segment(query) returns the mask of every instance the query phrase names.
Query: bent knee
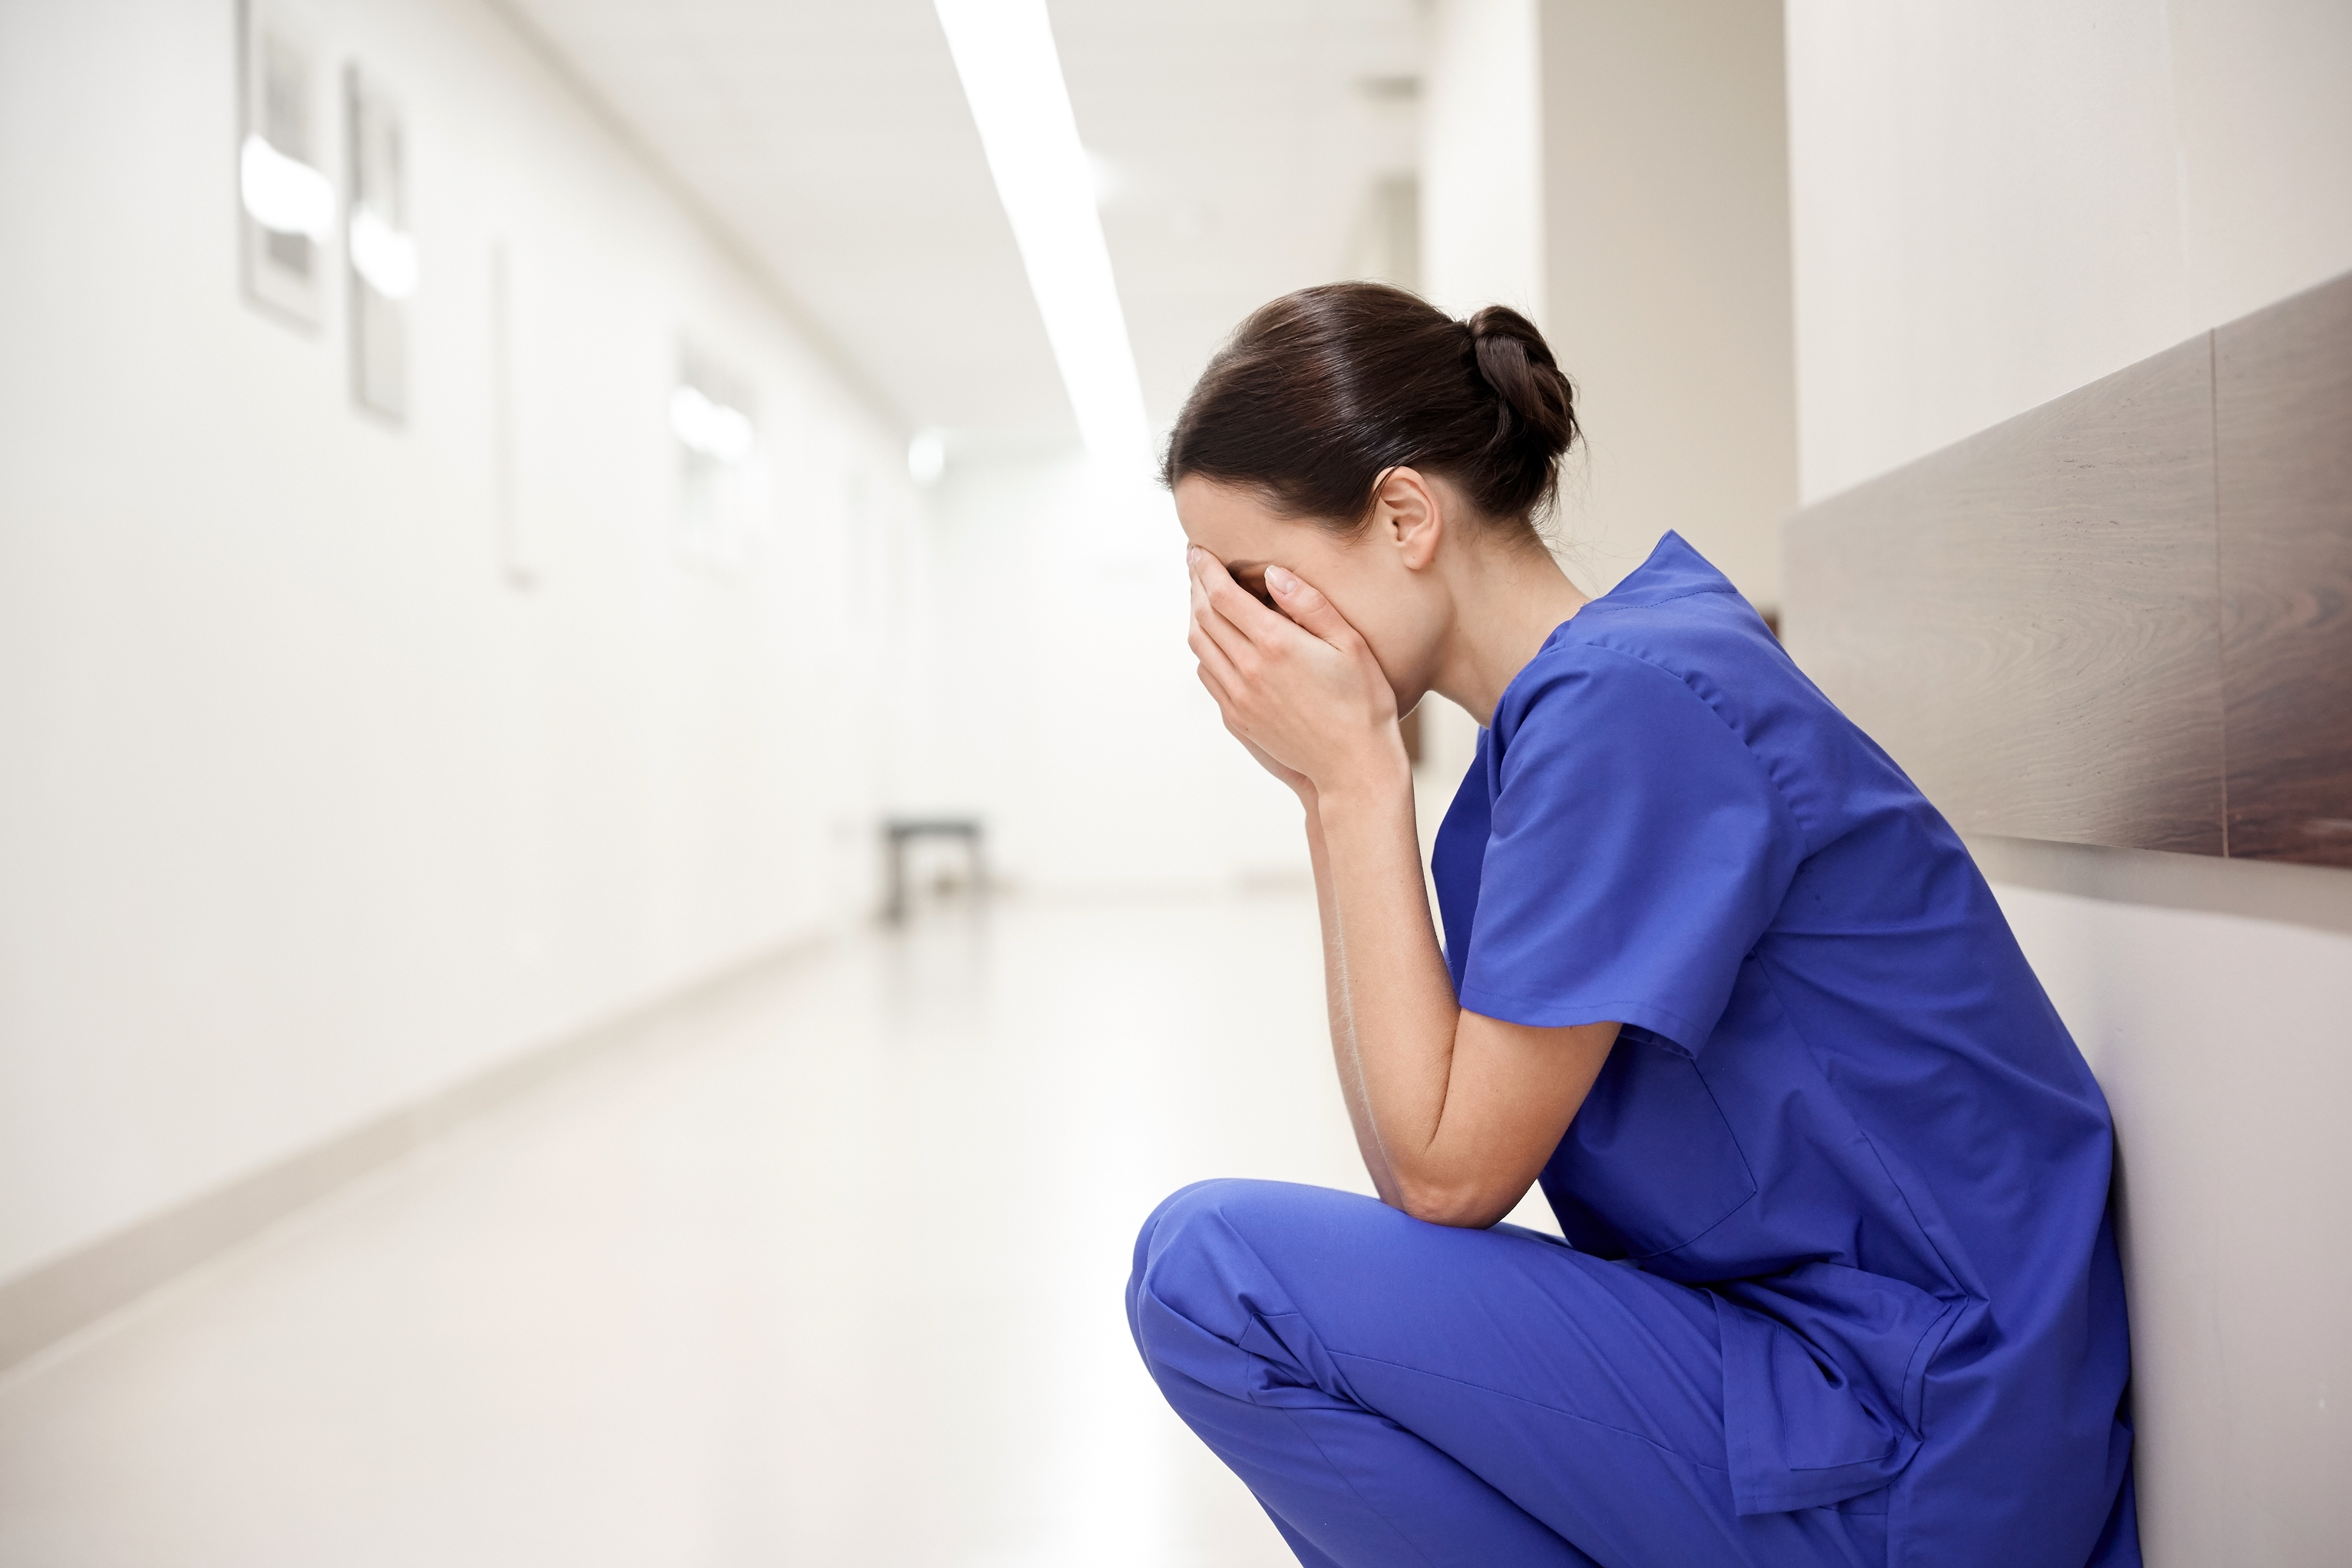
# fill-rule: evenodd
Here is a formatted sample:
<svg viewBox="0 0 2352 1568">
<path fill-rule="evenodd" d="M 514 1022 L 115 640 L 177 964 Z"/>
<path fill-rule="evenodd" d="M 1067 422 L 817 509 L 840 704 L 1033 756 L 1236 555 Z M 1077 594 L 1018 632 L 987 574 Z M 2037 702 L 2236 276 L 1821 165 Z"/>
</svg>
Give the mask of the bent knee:
<svg viewBox="0 0 2352 1568">
<path fill-rule="evenodd" d="M 1143 1226 L 1137 1241 L 1128 1295 L 1130 1321 L 1147 1360 L 1154 1357 L 1150 1321 L 1172 1317 L 1229 1340 L 1242 1334 L 1250 1317 L 1286 1311 L 1288 1294 L 1279 1277 L 1297 1272 L 1320 1273 L 1329 1263 L 1318 1254 L 1369 1225 L 1412 1223 L 1374 1198 L 1336 1190 L 1284 1182 L 1231 1178 L 1200 1182 L 1181 1189 L 1161 1203 Z"/>
<path fill-rule="evenodd" d="M 1135 1244 L 1129 1287 L 1130 1303 L 1138 1291 L 1148 1288 L 1150 1278 L 1168 1264 L 1171 1254 L 1191 1254 L 1200 1250 L 1205 1230 L 1215 1228 L 1215 1219 L 1228 1202 L 1244 1200 L 1243 1189 L 1267 1184 L 1235 1178 L 1218 1178 L 1189 1184 L 1164 1199 L 1143 1223 Z"/>
<path fill-rule="evenodd" d="M 1137 1239 L 1133 1273 L 1139 1281 L 1154 1269 L 1211 1250 L 1231 1247 L 1244 1234 L 1279 1233 L 1318 1199 L 1349 1196 L 1297 1184 L 1246 1178 L 1215 1178 L 1190 1184 L 1166 1197 L 1145 1221 Z"/>
<path fill-rule="evenodd" d="M 1265 1228 L 1256 1223 L 1296 1203 L 1291 1195 L 1316 1191 L 1285 1183 L 1223 1177 L 1191 1184 L 1163 1200 L 1144 1223 L 1137 1238 L 1127 1299 L 1130 1326 L 1138 1349 L 1155 1374 L 1196 1358 L 1212 1340 L 1231 1344 L 1270 1281 L 1247 1237 Z"/>
<path fill-rule="evenodd" d="M 1139 1248 L 1149 1248 L 1163 1232 L 1179 1236 L 1204 1217 L 1220 1211 L 1229 1203 L 1247 1204 L 1254 1189 L 1286 1185 L 1244 1178 L 1213 1178 L 1188 1184 L 1161 1201 L 1144 1223 L 1139 1239 Z"/>
</svg>

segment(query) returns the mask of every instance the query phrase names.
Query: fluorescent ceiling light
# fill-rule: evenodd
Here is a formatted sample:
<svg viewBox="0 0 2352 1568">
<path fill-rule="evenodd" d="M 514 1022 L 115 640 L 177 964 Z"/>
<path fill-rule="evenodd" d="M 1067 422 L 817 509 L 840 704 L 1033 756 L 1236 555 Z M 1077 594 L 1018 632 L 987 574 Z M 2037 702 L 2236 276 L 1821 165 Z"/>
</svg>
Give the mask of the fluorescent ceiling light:
<svg viewBox="0 0 2352 1568">
<path fill-rule="evenodd" d="M 1097 207 L 1095 173 L 1078 136 L 1044 0 L 934 0 L 1073 409 L 1088 450 L 1099 458 L 1139 473 L 1150 461 L 1150 436 L 1139 382 Z"/>
<path fill-rule="evenodd" d="M 308 164 L 279 152 L 259 135 L 249 135 L 240 152 L 240 192 L 247 212 L 259 226 L 275 233 L 301 235 L 316 242 L 324 242 L 332 231 L 335 204 L 335 190 L 326 175 Z"/>
</svg>

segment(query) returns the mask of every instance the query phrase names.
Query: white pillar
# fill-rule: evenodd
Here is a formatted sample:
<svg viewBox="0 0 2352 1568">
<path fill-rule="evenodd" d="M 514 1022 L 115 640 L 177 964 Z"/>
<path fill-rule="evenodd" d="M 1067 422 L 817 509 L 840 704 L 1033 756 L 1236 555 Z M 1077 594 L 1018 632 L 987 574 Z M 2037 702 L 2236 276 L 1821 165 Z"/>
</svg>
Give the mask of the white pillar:
<svg viewBox="0 0 2352 1568">
<path fill-rule="evenodd" d="M 1456 316 L 1492 302 L 1511 305 L 1541 324 L 1545 321 L 1543 114 L 1538 6 L 1534 0 L 1437 0 L 1431 12 L 1430 52 L 1423 93 L 1422 161 L 1422 275 L 1426 297 Z"/>
<path fill-rule="evenodd" d="M 1421 195 L 1423 289 L 1428 299 L 1458 317 L 1491 302 L 1510 305 L 1542 325 L 1545 315 L 1541 75 L 1537 0 L 1437 0 L 1430 13 L 1430 47 L 1423 95 Z M 1420 783 L 1424 843 L 1472 758 L 1476 724 L 1450 702 L 1433 696 L 1423 704 Z"/>
</svg>

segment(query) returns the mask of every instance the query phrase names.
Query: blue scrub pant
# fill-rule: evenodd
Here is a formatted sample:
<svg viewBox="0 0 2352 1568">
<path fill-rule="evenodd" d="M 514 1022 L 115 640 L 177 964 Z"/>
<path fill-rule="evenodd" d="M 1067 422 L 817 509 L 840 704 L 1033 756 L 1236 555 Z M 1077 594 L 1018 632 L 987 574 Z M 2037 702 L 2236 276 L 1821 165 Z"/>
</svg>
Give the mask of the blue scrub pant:
<svg viewBox="0 0 2352 1568">
<path fill-rule="evenodd" d="M 1142 1228 L 1129 1291 L 1129 1323 L 1152 1375 L 1179 1415 L 1249 1486 L 1307 1568 L 1883 1568 L 1887 1554 L 1884 1490 L 1830 1508 L 1738 1516 L 1727 1479 L 1720 1345 L 1707 1293 L 1577 1252 L 1558 1239 L 1509 1226 L 1481 1232 L 1425 1224 L 1365 1197 L 1289 1184 L 1230 1180 L 1197 1184 L 1169 1197 Z"/>
</svg>

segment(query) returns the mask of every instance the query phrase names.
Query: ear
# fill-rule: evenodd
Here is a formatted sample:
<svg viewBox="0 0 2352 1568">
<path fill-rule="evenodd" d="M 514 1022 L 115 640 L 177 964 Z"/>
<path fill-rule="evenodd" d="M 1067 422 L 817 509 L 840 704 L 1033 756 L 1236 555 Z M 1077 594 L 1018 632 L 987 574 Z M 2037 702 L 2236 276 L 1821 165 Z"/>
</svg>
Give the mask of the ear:
<svg viewBox="0 0 2352 1568">
<path fill-rule="evenodd" d="M 1441 493 L 1429 478 L 1411 467 L 1400 466 L 1387 470 L 1376 483 L 1374 527 L 1381 537 L 1399 549 L 1403 565 L 1414 571 L 1425 570 L 1435 557 L 1448 523 Z"/>
</svg>

